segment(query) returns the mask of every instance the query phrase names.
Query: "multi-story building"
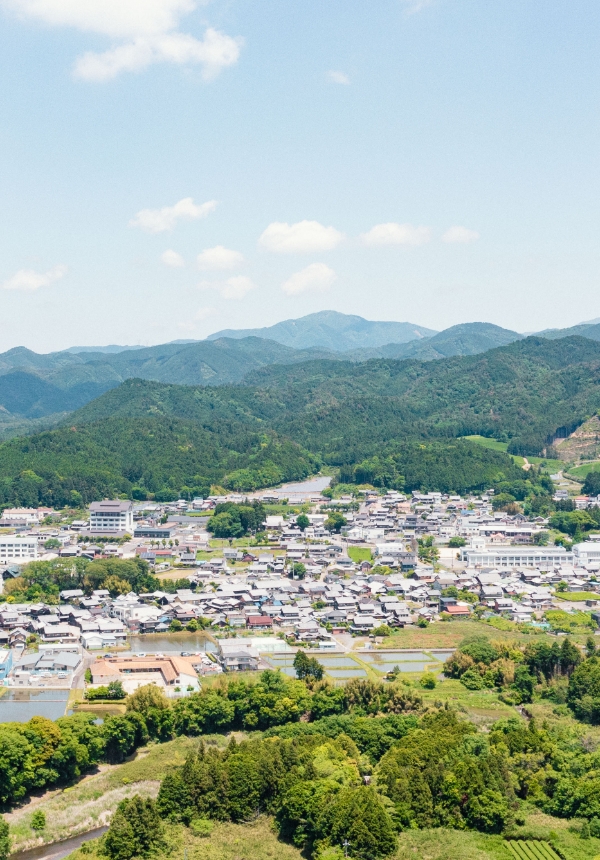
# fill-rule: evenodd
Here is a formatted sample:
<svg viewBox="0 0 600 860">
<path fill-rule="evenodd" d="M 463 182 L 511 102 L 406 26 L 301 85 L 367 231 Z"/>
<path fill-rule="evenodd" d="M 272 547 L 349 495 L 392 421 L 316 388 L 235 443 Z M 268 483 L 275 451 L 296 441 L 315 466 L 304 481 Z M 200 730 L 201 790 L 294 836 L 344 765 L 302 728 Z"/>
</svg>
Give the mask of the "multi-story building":
<svg viewBox="0 0 600 860">
<path fill-rule="evenodd" d="M 132 501 L 110 500 L 105 500 L 100 502 L 93 502 L 90 506 L 90 519 L 89 530 L 93 533 L 126 533 L 133 534 L 134 527 L 133 516 L 133 505 Z"/>
<path fill-rule="evenodd" d="M 34 560 L 38 558 L 38 545 L 36 537 L 18 537 L 14 535 L 0 535 L 0 563 L 11 562 L 26 562 Z"/>
</svg>

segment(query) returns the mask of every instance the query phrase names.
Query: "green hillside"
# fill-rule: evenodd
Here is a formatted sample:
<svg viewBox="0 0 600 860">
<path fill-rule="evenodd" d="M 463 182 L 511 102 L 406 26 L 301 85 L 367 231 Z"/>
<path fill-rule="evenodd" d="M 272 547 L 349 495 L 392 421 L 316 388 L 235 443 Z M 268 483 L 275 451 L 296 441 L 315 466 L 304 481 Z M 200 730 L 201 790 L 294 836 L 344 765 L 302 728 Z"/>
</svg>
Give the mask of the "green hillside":
<svg viewBox="0 0 600 860">
<path fill-rule="evenodd" d="M 211 484 L 220 483 L 235 489 L 249 490 L 305 478 L 319 469 L 318 460 L 289 440 L 281 440 L 272 432 L 257 433 L 237 424 L 221 425 L 207 430 L 197 424 L 172 417 L 168 419 L 147 416 L 134 419 L 108 418 L 99 423 L 66 427 L 20 439 L 15 439 L 0 445 L 0 504 L 49 505 L 86 504 L 93 500 L 124 494 L 129 497 L 144 498 L 151 494 L 162 500 L 207 493 Z"/>
</svg>

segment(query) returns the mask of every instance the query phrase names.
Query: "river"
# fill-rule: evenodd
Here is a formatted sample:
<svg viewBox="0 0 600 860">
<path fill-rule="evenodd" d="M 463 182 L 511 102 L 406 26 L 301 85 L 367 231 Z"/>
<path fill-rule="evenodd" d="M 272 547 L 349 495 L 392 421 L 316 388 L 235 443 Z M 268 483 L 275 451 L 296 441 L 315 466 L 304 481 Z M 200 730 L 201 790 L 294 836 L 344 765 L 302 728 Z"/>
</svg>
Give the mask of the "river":
<svg viewBox="0 0 600 860">
<path fill-rule="evenodd" d="M 85 842 L 99 837 L 109 828 L 101 827 L 87 833 L 72 837 L 63 841 L 41 846 L 12 854 L 8 860 L 61 860 L 79 848 Z"/>
<path fill-rule="evenodd" d="M 331 483 L 331 477 L 319 476 L 301 482 L 285 484 L 278 488 L 268 490 L 269 493 L 278 495 L 282 499 L 290 496 L 299 497 L 309 497 L 320 493 Z M 258 492 L 254 495 L 260 496 L 267 491 L 263 490 Z"/>
</svg>

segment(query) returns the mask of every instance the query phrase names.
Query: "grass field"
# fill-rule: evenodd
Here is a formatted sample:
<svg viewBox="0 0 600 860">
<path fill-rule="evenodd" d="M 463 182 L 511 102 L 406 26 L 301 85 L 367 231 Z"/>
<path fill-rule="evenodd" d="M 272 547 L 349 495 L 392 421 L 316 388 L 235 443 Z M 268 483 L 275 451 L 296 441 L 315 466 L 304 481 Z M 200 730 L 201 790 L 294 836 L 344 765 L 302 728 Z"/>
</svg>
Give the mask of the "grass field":
<svg viewBox="0 0 600 860">
<path fill-rule="evenodd" d="M 554 594 L 557 599 L 577 602 L 582 602 L 588 600 L 600 600 L 600 594 L 596 592 L 589 592 L 584 591 L 580 592 L 562 592 Z"/>
<path fill-rule="evenodd" d="M 355 563 L 359 563 L 366 560 L 366 561 L 371 562 L 372 560 L 372 554 L 371 550 L 367 547 L 348 547 L 348 555 Z"/>
<path fill-rule="evenodd" d="M 485 622 L 471 621 L 455 621 L 444 623 L 436 623 L 424 628 L 413 626 L 395 630 L 391 636 L 385 638 L 384 644 L 379 647 L 408 649 L 455 648 L 466 636 L 482 635 L 495 640 L 516 639 L 528 641 L 534 633 L 528 634 L 520 631 L 516 624 L 509 622 L 510 628 L 500 630 Z M 357 643 L 356 647 L 362 647 Z"/>
<path fill-rule="evenodd" d="M 503 442 L 478 435 L 462 437 L 484 447 L 496 451 L 507 452 L 508 443 Z M 526 459 L 531 463 L 544 466 L 548 470 L 552 472 L 556 472 L 565 468 L 566 464 L 564 461 L 531 456 Z M 521 466 L 524 465 L 524 458 L 516 455 L 510 455 L 516 464 Z M 573 473 L 577 470 L 571 470 Z"/>
<path fill-rule="evenodd" d="M 587 475 L 590 471 L 600 471 L 600 461 L 593 462 L 573 467 L 568 469 L 568 474 L 572 476 L 581 480 L 584 480 Z"/>
</svg>

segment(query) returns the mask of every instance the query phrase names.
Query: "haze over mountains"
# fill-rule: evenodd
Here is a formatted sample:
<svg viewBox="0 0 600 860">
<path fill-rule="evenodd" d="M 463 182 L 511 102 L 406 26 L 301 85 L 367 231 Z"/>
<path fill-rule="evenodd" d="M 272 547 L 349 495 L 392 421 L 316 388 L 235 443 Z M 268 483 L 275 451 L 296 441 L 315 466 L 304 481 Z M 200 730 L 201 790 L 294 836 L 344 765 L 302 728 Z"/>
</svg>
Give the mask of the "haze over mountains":
<svg viewBox="0 0 600 860">
<path fill-rule="evenodd" d="M 128 379 L 137 378 L 171 384 L 213 386 L 239 384 L 250 374 L 272 366 L 293 365 L 325 359 L 358 363 L 376 359 L 427 361 L 479 354 L 524 339 L 524 335 L 487 323 L 465 323 L 438 332 L 407 322 L 379 322 L 331 311 L 324 311 L 262 329 L 217 332 L 203 341 L 181 341 L 149 347 L 73 347 L 58 353 L 38 354 L 21 346 L 0 354 L 0 436 L 6 437 L 56 424 L 67 414 L 78 409 Z M 575 335 L 600 342 L 600 324 L 593 320 L 568 329 L 541 332 L 539 336 L 553 340 Z"/>
</svg>

